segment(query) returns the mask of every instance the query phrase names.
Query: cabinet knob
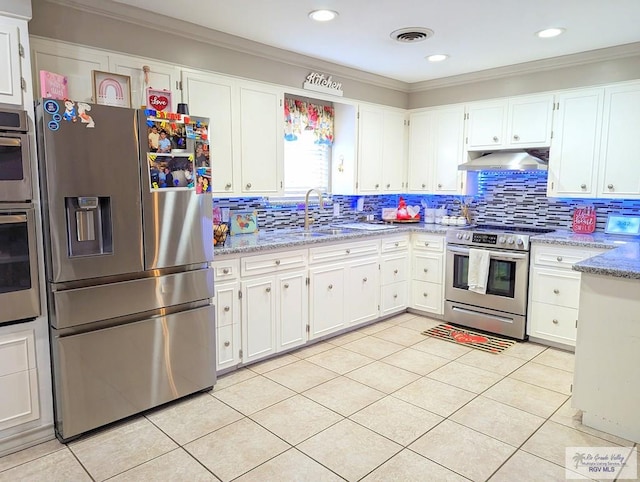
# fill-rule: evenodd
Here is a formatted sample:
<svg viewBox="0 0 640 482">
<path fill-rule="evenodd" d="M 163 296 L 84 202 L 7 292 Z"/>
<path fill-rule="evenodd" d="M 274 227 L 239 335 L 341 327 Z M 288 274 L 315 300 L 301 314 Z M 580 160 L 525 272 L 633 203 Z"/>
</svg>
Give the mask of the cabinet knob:
<svg viewBox="0 0 640 482">
<path fill-rule="evenodd" d="M 225 341 L 224 344 L 225 347 L 229 347 L 230 346 L 230 342 L 229 341 Z"/>
<path fill-rule="evenodd" d="M 387 189 L 390 188 L 390 187 L 391 186 L 389 182 L 386 186 Z"/>
<path fill-rule="evenodd" d="M 514 140 L 518 141 L 520 139 L 519 135 L 514 135 L 513 138 Z"/>
<path fill-rule="evenodd" d="M 394 272 L 394 274 L 398 274 L 398 269 L 395 269 Z"/>
<path fill-rule="evenodd" d="M 364 277 L 363 279 L 363 283 L 364 281 L 365 283 L 368 281 L 367 277 Z"/>
<path fill-rule="evenodd" d="M 494 136 L 493 139 L 494 142 L 498 142 L 499 140 L 500 139 L 496 136 Z"/>
<path fill-rule="evenodd" d="M 580 188 L 584 190 L 588 187 L 587 186 L 586 184 L 581 184 Z"/>
<path fill-rule="evenodd" d="M 285 289 L 288 289 L 289 288 L 289 284 L 287 283 L 285 283 L 284 286 Z"/>
<path fill-rule="evenodd" d="M 229 188 L 230 190 L 232 185 L 231 183 L 227 183 L 225 186 L 225 189 L 229 190 Z"/>
<path fill-rule="evenodd" d="M 246 186 L 247 189 L 249 189 L 253 186 L 252 185 L 251 183 L 247 183 Z"/>
<path fill-rule="evenodd" d="M 423 297 L 427 297 L 428 295 L 428 293 L 424 292 L 423 295 Z"/>
<path fill-rule="evenodd" d="M 555 289 L 554 288 L 553 293 L 557 295 L 558 293 L 559 295 L 559 289 Z"/>
<path fill-rule="evenodd" d="M 423 272 L 424 270 L 424 273 L 426 273 L 428 272 L 428 268 L 424 268 Z"/>
<path fill-rule="evenodd" d="M 346 249 L 345 253 L 346 251 L 346 254 L 350 254 L 350 249 Z"/>
<path fill-rule="evenodd" d="M 375 188 L 378 189 L 379 188 L 379 184 L 375 184 Z"/>
<path fill-rule="evenodd" d="M 269 287 L 267 287 L 265 291 L 268 293 L 270 293 L 271 292 L 271 288 Z"/>
<path fill-rule="evenodd" d="M 275 264 L 278 266 L 280 265 L 281 261 L 279 260 L 275 260 Z"/>
<path fill-rule="evenodd" d="M 553 319 L 552 322 L 552 323 L 556 325 L 560 322 L 556 319 Z"/>
<path fill-rule="evenodd" d="M 442 188 L 442 184 L 439 183 L 437 186 L 438 188 Z"/>
<path fill-rule="evenodd" d="M 400 246 L 399 245 L 399 242 L 395 242 L 394 245 L 396 247 Z"/>
<path fill-rule="evenodd" d="M 225 306 L 224 309 L 225 312 L 229 312 L 230 311 L 230 307 L 229 306 Z"/>
<path fill-rule="evenodd" d="M 230 270 L 229 268 L 223 268 L 222 272 L 224 273 L 222 274 L 229 274 Z"/>
<path fill-rule="evenodd" d="M 394 294 L 393 297 L 395 299 L 399 296 L 396 294 Z"/>
<path fill-rule="evenodd" d="M 608 184 L 608 186 L 607 186 L 609 190 L 613 190 L 614 189 L 614 185 L 612 184 Z"/>
<path fill-rule="evenodd" d="M 333 289 L 333 285 L 331 284 L 329 284 L 328 287 L 329 290 Z"/>
<path fill-rule="evenodd" d="M 424 183 L 422 183 L 422 188 L 425 188 L 426 186 L 426 184 Z"/>
<path fill-rule="evenodd" d="M 563 257 L 562 256 L 558 256 L 557 259 L 558 262 L 562 262 L 563 261 Z"/>
<path fill-rule="evenodd" d="M 429 242 L 424 242 L 424 244 L 427 248 L 429 246 Z"/>
</svg>

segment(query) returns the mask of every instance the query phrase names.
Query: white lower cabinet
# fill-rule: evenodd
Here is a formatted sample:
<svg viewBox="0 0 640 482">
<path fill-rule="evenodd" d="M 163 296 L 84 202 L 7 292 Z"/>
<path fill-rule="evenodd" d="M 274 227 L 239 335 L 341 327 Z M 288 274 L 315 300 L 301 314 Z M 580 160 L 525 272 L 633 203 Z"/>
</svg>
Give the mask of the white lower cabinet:
<svg viewBox="0 0 640 482">
<path fill-rule="evenodd" d="M 414 309 L 440 315 L 444 312 L 444 235 L 413 233 L 412 238 L 412 273 L 410 306 Z"/>
<path fill-rule="evenodd" d="M 276 312 L 277 325 L 276 334 L 276 350 L 279 351 L 290 349 L 304 344 L 307 340 L 308 310 L 308 299 L 307 278 L 306 271 L 298 271 L 277 276 L 277 283 L 278 293 L 276 293 L 278 301 L 278 308 Z"/>
<path fill-rule="evenodd" d="M 366 258 L 355 262 L 353 262 L 346 267 L 346 277 L 347 281 L 345 289 L 346 308 L 345 321 L 347 325 L 359 324 L 368 321 L 374 320 L 379 317 L 379 312 L 378 308 L 379 304 L 379 263 L 377 258 Z"/>
<path fill-rule="evenodd" d="M 310 267 L 310 327 L 309 338 L 314 339 L 342 329 L 347 325 L 344 315 L 345 305 L 345 267 L 341 265 Z"/>
<path fill-rule="evenodd" d="M 246 363 L 265 357 L 276 352 L 276 312 L 275 289 L 275 276 L 269 276 L 241 282 L 242 304 L 243 355 L 242 361 Z"/>
<path fill-rule="evenodd" d="M 531 252 L 531 260 L 529 294 L 529 307 L 527 333 L 532 338 L 548 341 L 565 346 L 574 347 L 576 339 L 577 329 L 581 276 L 580 272 L 572 271 L 572 265 L 578 262 L 603 252 L 603 250 L 590 248 L 568 247 L 553 245 L 534 245 Z"/>
<path fill-rule="evenodd" d="M 405 235 L 382 240 L 381 249 L 382 253 L 380 262 L 381 280 L 381 294 L 380 315 L 384 316 L 405 310 L 408 302 L 408 282 L 410 278 L 409 247 L 409 235 Z"/>
<path fill-rule="evenodd" d="M 215 295 L 214 300 L 216 317 L 215 321 L 217 350 L 216 355 L 216 367 L 218 371 L 237 366 L 241 363 L 241 351 L 242 347 L 241 332 L 240 302 L 239 259 L 229 259 L 221 261 L 217 261 L 212 264 L 215 274 Z"/>
<path fill-rule="evenodd" d="M 0 393 L 12 395 L 8 397 L 2 397 L 3 401 L 0 405 L 0 431 L 38 419 L 40 415 L 38 392 L 38 383 L 35 346 L 35 335 L 33 330 L 28 329 L 0 336 Z"/>
</svg>

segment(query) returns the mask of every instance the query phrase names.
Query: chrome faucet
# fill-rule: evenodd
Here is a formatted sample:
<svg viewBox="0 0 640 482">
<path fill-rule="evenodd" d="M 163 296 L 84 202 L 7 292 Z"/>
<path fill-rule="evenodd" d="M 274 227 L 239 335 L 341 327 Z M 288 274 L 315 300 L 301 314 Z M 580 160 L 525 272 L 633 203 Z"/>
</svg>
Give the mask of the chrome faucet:
<svg viewBox="0 0 640 482">
<path fill-rule="evenodd" d="M 304 226 L 304 230 L 307 231 L 309 230 L 310 221 L 314 221 L 309 217 L 309 195 L 314 191 L 318 194 L 320 208 L 324 208 L 324 204 L 322 194 L 318 189 L 313 188 L 308 190 L 305 196 L 305 203 Z"/>
</svg>

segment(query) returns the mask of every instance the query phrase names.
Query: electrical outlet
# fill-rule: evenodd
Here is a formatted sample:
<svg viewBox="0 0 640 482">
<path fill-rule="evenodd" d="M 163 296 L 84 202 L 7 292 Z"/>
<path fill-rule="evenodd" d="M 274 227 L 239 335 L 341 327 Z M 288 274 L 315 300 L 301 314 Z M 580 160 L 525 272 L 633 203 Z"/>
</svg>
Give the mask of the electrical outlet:
<svg viewBox="0 0 640 482">
<path fill-rule="evenodd" d="M 340 215 L 340 203 L 336 202 L 333 205 L 333 217 L 339 217 Z"/>
</svg>

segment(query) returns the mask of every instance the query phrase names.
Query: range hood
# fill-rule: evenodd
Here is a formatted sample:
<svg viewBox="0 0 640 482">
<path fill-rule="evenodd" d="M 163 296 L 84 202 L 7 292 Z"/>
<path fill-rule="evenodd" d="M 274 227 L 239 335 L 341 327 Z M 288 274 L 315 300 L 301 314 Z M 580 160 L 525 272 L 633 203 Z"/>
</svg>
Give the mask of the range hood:
<svg viewBox="0 0 640 482">
<path fill-rule="evenodd" d="M 468 161 L 458 166 L 458 170 L 472 171 L 495 170 L 516 170 L 520 171 L 535 170 L 547 170 L 548 166 L 546 162 L 541 159 L 523 151 L 496 151 Z"/>
</svg>

